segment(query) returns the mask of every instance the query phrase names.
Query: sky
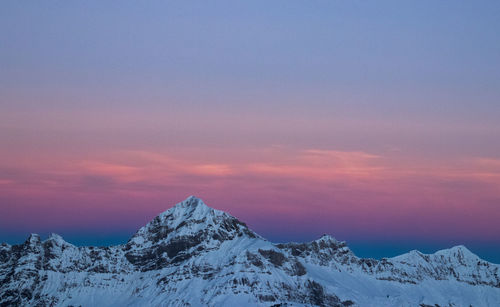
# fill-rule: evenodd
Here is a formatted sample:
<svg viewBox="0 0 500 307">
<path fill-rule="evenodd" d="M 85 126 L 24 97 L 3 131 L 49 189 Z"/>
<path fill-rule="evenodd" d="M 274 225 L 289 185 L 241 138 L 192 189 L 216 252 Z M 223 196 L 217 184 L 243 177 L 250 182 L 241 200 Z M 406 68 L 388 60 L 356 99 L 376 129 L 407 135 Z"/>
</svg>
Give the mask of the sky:
<svg viewBox="0 0 500 307">
<path fill-rule="evenodd" d="M 500 1 L 146 1 L 45 1 L 27 2 L 7 0 L 0 7 L 0 242 L 22 243 L 30 233 L 57 233 L 76 245 L 104 245 L 124 243 L 141 225 L 192 194 L 201 198 L 210 206 L 230 213 L 273 242 L 313 240 L 326 233 L 346 242 L 358 256 L 389 257 L 415 249 L 428 253 L 462 243 L 484 259 L 500 264 Z"/>
</svg>

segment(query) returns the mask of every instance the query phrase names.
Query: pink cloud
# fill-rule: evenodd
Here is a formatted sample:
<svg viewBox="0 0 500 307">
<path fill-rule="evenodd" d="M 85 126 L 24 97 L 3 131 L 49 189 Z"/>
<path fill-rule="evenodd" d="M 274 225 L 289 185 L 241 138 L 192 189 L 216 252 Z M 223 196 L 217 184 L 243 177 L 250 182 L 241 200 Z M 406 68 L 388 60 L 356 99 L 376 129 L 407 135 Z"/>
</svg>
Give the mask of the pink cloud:
<svg viewBox="0 0 500 307">
<path fill-rule="evenodd" d="M 295 224 L 304 231 L 337 232 L 347 229 L 352 233 L 370 233 L 382 236 L 392 232 L 429 234 L 428 228 L 445 236 L 466 235 L 460 225 L 468 225 L 471 234 L 484 236 L 500 230 L 497 221 L 500 217 L 498 211 L 490 208 L 500 200 L 498 185 L 498 160 L 477 158 L 443 160 L 435 166 L 430 166 L 424 161 L 413 159 L 411 165 L 394 156 L 370 152 L 309 149 L 297 150 L 281 146 L 255 148 L 239 155 L 218 150 L 199 151 L 198 155 L 173 152 L 119 150 L 111 153 L 80 156 L 45 158 L 34 164 L 21 158 L 15 163 L 0 163 L 0 192 L 5 198 L 22 200 L 26 205 L 9 208 L 11 217 L 21 218 L 31 205 L 37 207 L 36 212 L 83 210 L 88 213 L 78 215 L 83 219 L 92 219 L 93 214 L 105 214 L 103 210 L 121 209 L 125 206 L 136 215 L 148 214 L 152 216 L 188 195 L 196 194 L 221 209 L 227 210 L 260 229 L 278 232 L 278 228 L 269 227 L 270 218 L 277 221 L 275 225 Z M 37 205 L 39 199 L 52 200 Z"/>
</svg>

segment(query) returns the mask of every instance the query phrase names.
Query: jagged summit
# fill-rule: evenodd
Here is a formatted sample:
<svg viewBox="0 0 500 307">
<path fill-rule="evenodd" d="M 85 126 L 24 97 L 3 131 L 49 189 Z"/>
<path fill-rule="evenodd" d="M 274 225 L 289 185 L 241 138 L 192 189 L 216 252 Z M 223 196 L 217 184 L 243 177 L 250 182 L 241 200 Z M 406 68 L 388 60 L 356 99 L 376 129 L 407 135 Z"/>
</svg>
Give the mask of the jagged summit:
<svg viewBox="0 0 500 307">
<path fill-rule="evenodd" d="M 176 211 L 181 210 L 188 210 L 188 211 L 192 210 L 196 210 L 196 208 L 207 211 L 214 210 L 216 210 L 207 206 L 202 199 L 195 196 L 189 196 L 184 200 L 176 204 L 171 208 L 163 212 L 162 214 L 172 210 Z"/>
<path fill-rule="evenodd" d="M 180 223 L 180 222 L 191 219 L 200 220 L 207 217 L 216 216 L 220 216 L 224 215 L 228 216 L 228 214 L 224 212 L 210 207 L 205 204 L 202 199 L 198 198 L 194 196 L 190 196 L 183 201 L 178 203 L 171 208 L 165 211 L 158 215 L 159 219 L 163 220 L 170 217 L 174 217 L 175 221 Z M 169 222 L 173 222 L 172 218 Z"/>
<path fill-rule="evenodd" d="M 36 244 L 41 242 L 41 239 L 39 234 L 31 233 L 25 242 L 25 244 L 30 245 Z"/>
<path fill-rule="evenodd" d="M 171 208 L 163 212 L 157 216 L 150 222 L 140 229 L 131 239 L 132 242 L 138 243 L 145 239 L 150 239 L 154 243 L 170 238 L 182 236 L 188 236 L 203 233 L 214 232 L 223 233 L 223 238 L 233 231 L 237 234 L 244 233 L 251 236 L 256 236 L 245 224 L 234 217 L 222 211 L 214 209 L 208 206 L 199 198 L 191 196 L 178 203 Z"/>
<path fill-rule="evenodd" d="M 318 242 L 326 242 L 341 243 L 338 240 L 330 235 L 326 234 L 323 234 L 321 237 L 313 241 Z"/>
<path fill-rule="evenodd" d="M 66 245 L 72 245 L 64 240 L 63 237 L 57 234 L 53 233 L 49 234 L 51 235 L 43 242 L 52 242 L 56 244 L 57 245 L 61 245 L 59 246 Z"/>
<path fill-rule="evenodd" d="M 53 243 L 57 245 L 72 245 L 64 240 L 60 235 L 53 233 L 51 233 L 47 239 L 43 240 L 41 238 L 39 234 L 31 233 L 24 243 L 25 245 L 30 246 L 37 246 L 42 244 Z"/>
<path fill-rule="evenodd" d="M 203 201 L 202 199 L 192 195 L 190 196 L 188 196 L 185 200 L 180 202 L 173 206 L 176 207 L 186 207 L 207 206 Z"/>
<path fill-rule="evenodd" d="M 152 221 L 137 231 L 125 246 L 127 259 L 135 265 L 140 267 L 144 270 L 149 270 L 180 262 L 199 254 L 218 249 L 224 242 L 258 238 L 262 239 L 236 218 L 222 211 L 208 207 L 201 199 L 191 196 L 155 217 Z"/>
</svg>

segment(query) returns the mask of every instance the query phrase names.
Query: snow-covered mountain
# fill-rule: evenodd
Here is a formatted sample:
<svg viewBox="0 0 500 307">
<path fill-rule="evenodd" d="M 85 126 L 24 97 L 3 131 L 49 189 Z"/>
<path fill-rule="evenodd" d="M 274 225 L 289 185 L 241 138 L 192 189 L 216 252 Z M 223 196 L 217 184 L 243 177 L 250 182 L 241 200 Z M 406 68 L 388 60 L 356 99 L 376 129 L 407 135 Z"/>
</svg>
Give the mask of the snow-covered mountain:
<svg viewBox="0 0 500 307">
<path fill-rule="evenodd" d="M 0 244 L 0 306 L 406 306 L 500 306 L 500 266 L 482 260 L 461 245 L 429 255 L 414 251 L 397 257 L 379 260 L 358 258 L 345 244 L 327 235 L 308 243 L 274 244 L 256 234 L 240 221 L 226 213 L 206 206 L 199 198 L 191 197 L 159 215 L 135 234 L 126 244 L 108 247 L 78 247 L 66 242 L 56 234 L 43 241 L 34 233 L 21 245 Z"/>
</svg>

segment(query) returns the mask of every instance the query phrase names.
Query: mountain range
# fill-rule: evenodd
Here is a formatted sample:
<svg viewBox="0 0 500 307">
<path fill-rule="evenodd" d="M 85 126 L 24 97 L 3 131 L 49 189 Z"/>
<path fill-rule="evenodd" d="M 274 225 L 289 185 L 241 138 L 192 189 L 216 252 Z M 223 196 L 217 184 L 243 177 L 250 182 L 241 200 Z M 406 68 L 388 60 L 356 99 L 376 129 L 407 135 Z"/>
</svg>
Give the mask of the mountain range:
<svg viewBox="0 0 500 307">
<path fill-rule="evenodd" d="M 4 243 L 0 245 L 0 306 L 423 306 L 500 306 L 500 266 L 483 260 L 461 245 L 429 254 L 413 251 L 393 258 L 369 259 L 357 257 L 346 244 L 327 235 L 309 243 L 272 243 L 254 232 L 236 218 L 224 212 L 209 207 L 200 199 L 192 196 L 157 216 L 136 232 L 126 244 L 106 247 L 76 246 L 65 241 L 58 235 L 54 234 L 42 241 L 39 235 L 33 234 L 22 244 L 12 245 Z"/>
</svg>

